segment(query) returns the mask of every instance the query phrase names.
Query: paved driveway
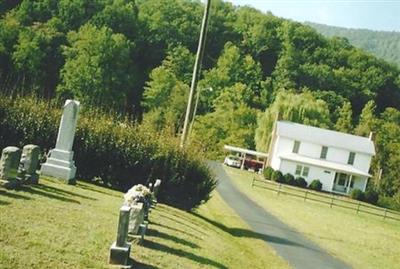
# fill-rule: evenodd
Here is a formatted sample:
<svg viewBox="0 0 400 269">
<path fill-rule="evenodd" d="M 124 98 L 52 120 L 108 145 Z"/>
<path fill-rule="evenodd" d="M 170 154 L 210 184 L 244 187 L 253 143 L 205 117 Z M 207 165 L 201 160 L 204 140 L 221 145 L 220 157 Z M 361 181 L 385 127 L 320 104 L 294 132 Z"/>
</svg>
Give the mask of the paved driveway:
<svg viewBox="0 0 400 269">
<path fill-rule="evenodd" d="M 219 180 L 217 190 L 224 200 L 251 228 L 255 232 L 260 234 L 260 238 L 267 242 L 271 246 L 275 249 L 279 256 L 286 260 L 293 268 L 304 269 L 346 269 L 351 268 L 343 262 L 338 259 L 333 257 L 309 240 L 305 238 L 302 234 L 298 233 L 252 201 L 244 194 L 237 189 L 223 169 L 222 164 L 215 162 L 210 162 L 209 164 Z"/>
</svg>

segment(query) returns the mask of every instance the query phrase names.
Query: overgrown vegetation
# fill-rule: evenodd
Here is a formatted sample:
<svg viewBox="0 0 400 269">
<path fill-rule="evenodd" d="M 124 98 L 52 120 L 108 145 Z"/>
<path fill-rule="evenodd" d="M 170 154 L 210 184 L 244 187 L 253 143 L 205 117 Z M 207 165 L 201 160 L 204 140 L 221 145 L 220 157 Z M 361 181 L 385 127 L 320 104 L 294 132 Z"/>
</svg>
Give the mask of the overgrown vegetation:
<svg viewBox="0 0 400 269">
<path fill-rule="evenodd" d="M 109 186 L 122 190 L 126 190 L 136 184 L 143 184 L 160 177 L 163 181 L 163 187 L 160 191 L 160 201 L 188 210 L 199 205 L 203 201 L 208 200 L 210 193 L 215 186 L 215 181 L 204 161 L 194 148 L 187 148 L 184 152 L 180 149 L 176 139 L 164 133 L 157 134 L 143 125 L 135 125 L 126 119 L 117 120 L 113 117 L 92 109 L 86 108 L 81 112 L 74 142 L 74 159 L 78 168 L 77 173 L 78 178 L 96 180 Z M 61 109 L 50 103 L 33 98 L 21 98 L 13 99 L 8 97 L 0 96 L 0 149 L 10 145 L 21 146 L 32 143 L 38 145 L 46 151 L 54 147 L 61 113 Z"/>
<path fill-rule="evenodd" d="M 204 60 L 198 88 L 200 93 L 196 119 L 190 131 L 189 142 L 211 158 L 222 157 L 222 145 L 229 144 L 247 148 L 265 150 L 268 146 L 272 123 L 277 113 L 281 113 L 283 119 L 363 135 L 374 131 L 377 154 L 372 166 L 373 179 L 369 183 L 386 199 L 400 202 L 400 72 L 398 68 L 352 46 L 345 38 L 327 39 L 308 26 L 266 14 L 249 7 L 237 7 L 219 0 L 214 0 L 212 6 Z M 176 136 L 181 132 L 203 8 L 201 2 L 188 0 L 80 0 L 76 1 L 60 0 L 22 0 L 0 2 L 0 91 L 7 95 L 36 95 L 49 100 L 56 98 L 63 102 L 66 97 L 78 98 L 87 106 L 92 105 L 101 110 L 113 110 L 135 121 L 142 121 L 155 132 Z"/>
</svg>

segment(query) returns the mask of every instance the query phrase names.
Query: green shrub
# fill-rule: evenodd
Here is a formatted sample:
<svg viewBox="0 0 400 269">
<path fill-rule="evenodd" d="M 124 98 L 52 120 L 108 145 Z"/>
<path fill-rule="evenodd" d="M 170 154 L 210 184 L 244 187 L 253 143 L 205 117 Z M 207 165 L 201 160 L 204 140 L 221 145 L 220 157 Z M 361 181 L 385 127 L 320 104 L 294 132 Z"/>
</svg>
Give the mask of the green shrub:
<svg viewBox="0 0 400 269">
<path fill-rule="evenodd" d="M 276 182 L 280 183 L 284 183 L 284 178 L 282 172 L 278 170 L 274 171 L 271 175 L 271 179 Z"/>
<path fill-rule="evenodd" d="M 376 204 L 377 204 L 379 198 L 379 194 L 378 193 L 375 189 L 371 187 L 372 188 L 367 188 L 367 189 L 364 196 L 364 201 L 375 205 Z"/>
<path fill-rule="evenodd" d="M 273 174 L 274 170 L 272 167 L 265 167 L 263 171 L 264 178 L 268 180 L 271 180 L 272 172 Z"/>
<path fill-rule="evenodd" d="M 296 186 L 303 188 L 306 188 L 307 186 L 307 181 L 302 177 L 297 177 L 295 180 Z"/>
<path fill-rule="evenodd" d="M 359 201 L 363 201 L 365 200 L 365 196 L 364 192 L 359 189 L 353 189 L 350 195 L 352 199 L 359 200 Z"/>
<path fill-rule="evenodd" d="M 379 206 L 394 210 L 400 211 L 400 192 L 399 192 L 393 197 L 391 197 L 380 195 L 377 203 L 378 205 Z"/>
<path fill-rule="evenodd" d="M 318 191 L 321 191 L 322 187 L 322 183 L 317 179 L 316 179 L 314 180 L 313 180 L 309 186 L 310 189 Z"/>
<path fill-rule="evenodd" d="M 291 185 L 295 185 L 295 179 L 293 175 L 289 173 L 288 173 L 284 175 L 284 183 L 287 184 Z"/>
<path fill-rule="evenodd" d="M 163 182 L 159 192 L 159 201 L 188 210 L 197 206 L 203 201 L 209 200 L 209 194 L 215 187 L 216 182 L 201 156 L 198 156 L 198 150 L 191 148 L 180 150 L 178 139 L 164 134 L 159 134 L 142 126 L 134 125 L 128 120 L 115 117 L 89 109 L 83 105 L 80 114 L 73 147 L 78 179 L 97 180 L 105 185 L 124 191 L 136 184 L 145 184 L 156 178 L 161 178 Z M 55 145 L 61 113 L 59 106 L 53 103 L 48 103 L 32 98 L 11 99 L 0 95 L 0 148 L 11 145 L 22 147 L 23 145 L 32 143 L 40 146 L 42 150 L 47 151 Z"/>
</svg>

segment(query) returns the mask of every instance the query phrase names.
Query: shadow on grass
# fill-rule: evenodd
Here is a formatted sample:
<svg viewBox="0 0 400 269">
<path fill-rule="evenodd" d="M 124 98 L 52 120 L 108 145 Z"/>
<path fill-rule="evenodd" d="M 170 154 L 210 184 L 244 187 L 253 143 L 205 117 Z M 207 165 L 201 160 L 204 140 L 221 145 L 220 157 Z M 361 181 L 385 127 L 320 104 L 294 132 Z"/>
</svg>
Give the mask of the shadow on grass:
<svg viewBox="0 0 400 269">
<path fill-rule="evenodd" d="M 3 205 L 7 205 L 11 203 L 8 202 L 0 200 L 0 206 Z"/>
<path fill-rule="evenodd" d="M 29 200 L 32 198 L 25 196 L 21 195 L 13 192 L 12 190 L 12 192 L 1 190 L 0 191 L 0 196 L 4 196 L 15 199 Z"/>
<path fill-rule="evenodd" d="M 158 226 L 171 230 L 175 231 L 179 233 L 189 235 L 187 236 L 193 237 L 199 240 L 200 240 L 203 239 L 198 236 L 192 233 L 189 233 L 181 229 L 176 229 L 178 228 L 172 227 L 167 225 L 152 221 L 150 221 L 150 224 L 157 226 Z"/>
<path fill-rule="evenodd" d="M 73 203 L 80 204 L 80 202 L 76 200 L 72 199 L 62 196 L 48 192 L 48 190 L 40 190 L 27 186 L 21 186 L 16 190 L 20 191 L 34 195 L 38 195 L 46 197 L 52 199 L 60 200 L 60 201 Z"/>
<path fill-rule="evenodd" d="M 243 237 L 256 239 L 260 239 L 266 242 L 286 245 L 297 246 L 305 248 L 309 248 L 308 247 L 298 243 L 279 237 L 266 234 L 262 233 L 258 233 L 247 229 L 239 228 L 232 228 L 228 227 L 223 224 L 203 216 L 195 212 L 192 212 L 191 214 L 209 223 L 223 231 L 233 236 L 238 237 Z"/>
<path fill-rule="evenodd" d="M 87 196 L 79 194 L 69 191 L 63 190 L 59 188 L 54 187 L 45 185 L 32 185 L 31 188 L 43 190 L 43 191 L 61 195 L 68 195 L 78 197 L 83 199 L 92 200 L 97 200 L 97 199 Z"/>
<path fill-rule="evenodd" d="M 106 195 L 121 198 L 119 197 L 123 197 L 123 193 L 121 193 L 121 195 L 112 194 L 104 191 L 99 190 L 83 184 L 79 182 L 78 181 L 76 186 L 82 189 L 91 191 Z M 82 181 L 88 184 L 92 184 L 94 186 L 108 189 L 117 191 L 116 189 L 110 188 L 106 186 L 92 183 L 84 181 Z"/>
<path fill-rule="evenodd" d="M 131 268 L 134 269 L 159 269 L 159 267 L 154 266 L 142 263 L 135 261 L 132 259 L 130 259 L 130 264 L 132 264 Z"/>
<path fill-rule="evenodd" d="M 199 230 L 198 228 L 194 227 L 193 226 L 178 220 L 175 218 L 173 218 L 165 214 L 163 214 L 159 212 L 160 217 L 167 219 L 178 224 L 183 226 L 188 227 L 192 230 L 198 233 L 205 235 L 205 233 L 204 232 Z M 171 214 L 174 216 L 176 215 Z"/>
<path fill-rule="evenodd" d="M 207 266 L 208 267 L 212 266 L 213 267 L 223 269 L 227 269 L 229 268 L 220 263 L 210 259 L 179 249 L 174 248 L 155 242 L 146 240 L 143 244 L 143 246 L 152 249 L 165 252 L 166 253 L 189 259 L 193 261 Z"/>
<path fill-rule="evenodd" d="M 200 247 L 196 244 L 181 238 L 165 233 L 152 229 L 147 229 L 147 235 L 161 238 L 165 238 L 164 239 L 173 241 L 176 243 L 181 244 L 187 246 L 191 248 L 198 248 Z"/>
</svg>

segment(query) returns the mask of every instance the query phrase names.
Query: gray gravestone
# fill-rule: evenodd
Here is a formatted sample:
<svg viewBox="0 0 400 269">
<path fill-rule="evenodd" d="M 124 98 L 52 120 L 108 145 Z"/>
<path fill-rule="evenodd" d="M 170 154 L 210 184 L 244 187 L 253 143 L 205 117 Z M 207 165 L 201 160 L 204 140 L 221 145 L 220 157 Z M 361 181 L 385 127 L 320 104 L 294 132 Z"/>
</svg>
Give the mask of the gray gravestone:
<svg viewBox="0 0 400 269">
<path fill-rule="evenodd" d="M 3 149 L 0 161 L 0 179 L 5 180 L 16 180 L 18 171 L 21 154 L 21 150 L 17 147 L 10 146 Z"/>
<path fill-rule="evenodd" d="M 125 205 L 120 208 L 119 222 L 118 225 L 117 238 L 116 242 L 113 243 L 110 249 L 110 253 L 109 262 L 111 264 L 127 266 L 129 262 L 129 258 L 131 245 L 127 241 L 128 232 L 130 215 L 131 208 Z"/>
<path fill-rule="evenodd" d="M 161 184 L 161 180 L 159 179 L 157 179 L 154 184 L 153 189 L 154 202 L 157 202 L 157 199 L 159 188 Z"/>
<path fill-rule="evenodd" d="M 74 184 L 75 180 L 76 168 L 73 159 L 73 153 L 72 149 L 78 117 L 80 102 L 72 100 L 67 100 L 64 106 L 63 114 L 61 120 L 55 149 L 50 151 L 50 155 L 47 159 L 46 163 L 42 164 L 41 170 L 41 174 L 51 176 L 62 179 L 66 180 L 70 184 Z"/>
<path fill-rule="evenodd" d="M 29 183 L 38 184 L 38 175 L 36 172 L 39 162 L 40 148 L 36 145 L 28 145 L 24 146 L 22 151 L 21 162 L 22 166 L 25 171 L 25 178 Z"/>
<path fill-rule="evenodd" d="M 130 217 L 129 226 L 129 233 L 134 235 L 138 234 L 140 224 L 142 224 L 144 220 L 144 212 L 143 203 L 139 203 L 132 206 L 131 207 Z"/>
</svg>

